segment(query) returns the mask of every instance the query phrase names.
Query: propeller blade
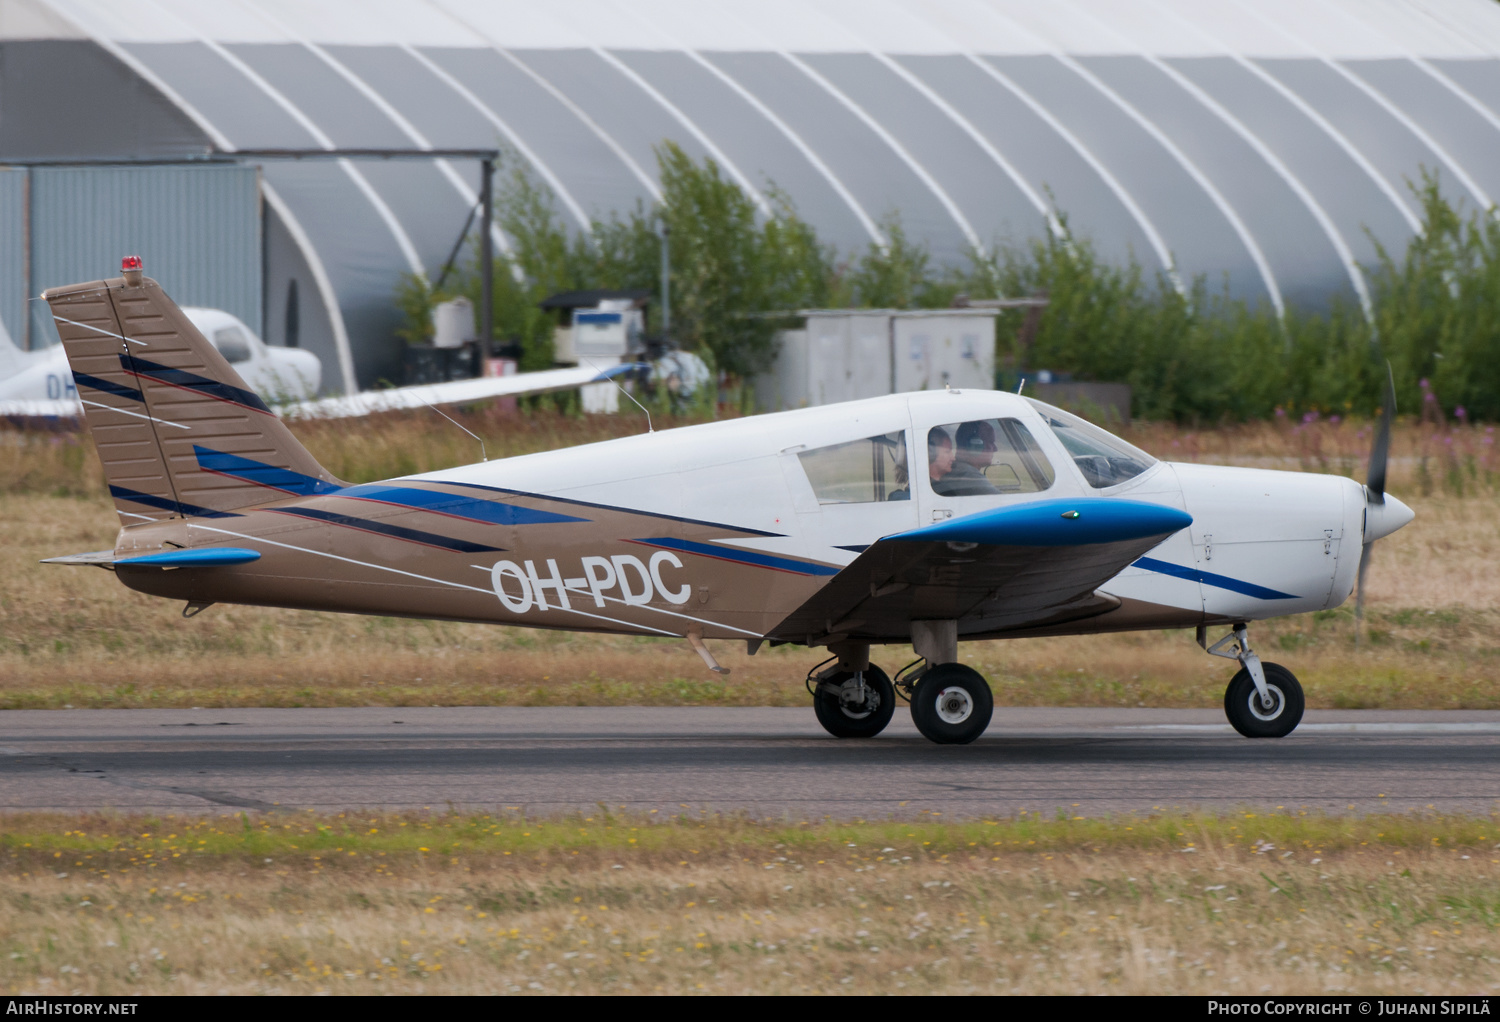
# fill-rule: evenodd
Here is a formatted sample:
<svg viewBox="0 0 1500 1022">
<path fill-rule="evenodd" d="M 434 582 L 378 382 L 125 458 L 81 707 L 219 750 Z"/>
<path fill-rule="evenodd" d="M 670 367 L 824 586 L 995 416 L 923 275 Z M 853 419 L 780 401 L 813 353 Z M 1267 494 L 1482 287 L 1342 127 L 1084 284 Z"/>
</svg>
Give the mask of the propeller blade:
<svg viewBox="0 0 1500 1022">
<path fill-rule="evenodd" d="M 1373 441 L 1367 476 L 1368 501 L 1374 504 L 1383 504 L 1387 477 L 1387 466 L 1390 446 L 1392 422 L 1396 408 L 1396 403 L 1392 370 L 1388 361 L 1387 366 L 1388 371 L 1384 399 L 1384 404 Z"/>
<path fill-rule="evenodd" d="M 1371 558 L 1373 543 L 1363 545 L 1357 576 L 1357 587 L 1355 603 L 1355 648 L 1359 649 L 1361 638 L 1367 573 Z"/>
</svg>

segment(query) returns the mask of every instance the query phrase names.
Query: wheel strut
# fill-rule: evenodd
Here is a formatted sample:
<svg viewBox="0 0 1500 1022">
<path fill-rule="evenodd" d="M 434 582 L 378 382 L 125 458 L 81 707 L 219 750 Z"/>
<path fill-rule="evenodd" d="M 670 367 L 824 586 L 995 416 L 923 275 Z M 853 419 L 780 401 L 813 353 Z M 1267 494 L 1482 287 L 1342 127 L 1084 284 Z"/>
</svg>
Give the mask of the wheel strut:
<svg viewBox="0 0 1500 1022">
<path fill-rule="evenodd" d="M 1231 632 L 1210 646 L 1206 642 L 1206 626 L 1200 625 L 1197 629 L 1197 642 L 1211 655 L 1235 660 L 1248 671 L 1264 710 L 1268 712 L 1274 707 L 1274 701 L 1268 688 L 1265 672 L 1258 656 L 1249 646 L 1246 625 L 1242 622 L 1233 624 Z M 1224 646 L 1234 643 L 1233 651 L 1224 651 Z"/>
</svg>

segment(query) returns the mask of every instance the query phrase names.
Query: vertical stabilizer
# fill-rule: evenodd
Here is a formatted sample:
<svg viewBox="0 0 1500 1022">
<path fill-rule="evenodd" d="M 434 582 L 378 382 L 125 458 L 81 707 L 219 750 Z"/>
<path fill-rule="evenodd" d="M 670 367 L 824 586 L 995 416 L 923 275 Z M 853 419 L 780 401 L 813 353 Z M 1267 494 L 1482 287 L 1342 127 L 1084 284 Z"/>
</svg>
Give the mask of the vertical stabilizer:
<svg viewBox="0 0 1500 1022">
<path fill-rule="evenodd" d="M 34 354 L 23 352 L 14 342 L 8 332 L 3 321 L 0 321 L 0 382 L 8 379 L 29 367 L 35 357 Z"/>
<path fill-rule="evenodd" d="M 53 312 L 116 507 L 128 523 L 179 516 L 210 515 L 341 484 L 322 468 L 215 348 L 199 332 L 155 281 L 141 276 L 138 260 L 130 257 L 124 277 L 54 288 L 43 293 Z"/>
</svg>

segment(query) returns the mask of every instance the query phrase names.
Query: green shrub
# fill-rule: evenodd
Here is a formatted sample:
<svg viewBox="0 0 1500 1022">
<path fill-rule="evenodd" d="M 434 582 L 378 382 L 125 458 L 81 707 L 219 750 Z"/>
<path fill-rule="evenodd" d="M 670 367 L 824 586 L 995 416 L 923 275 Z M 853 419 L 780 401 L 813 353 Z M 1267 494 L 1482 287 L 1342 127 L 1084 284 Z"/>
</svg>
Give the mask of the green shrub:
<svg viewBox="0 0 1500 1022">
<path fill-rule="evenodd" d="M 1236 300 L 1201 277 L 1184 285 L 1165 273 L 1148 273 L 1133 259 L 1121 265 L 1102 260 L 1088 240 L 1065 233 L 970 255 L 962 266 L 935 266 L 926 247 L 908 239 L 895 212 L 881 222 L 882 241 L 842 261 L 772 186 L 768 215 L 709 158 L 697 163 L 670 141 L 657 148 L 662 199 L 572 233 L 565 226 L 548 191 L 514 158 L 497 194 L 496 221 L 514 244 L 514 253 L 496 259 L 495 288 L 497 335 L 521 339 L 526 370 L 551 365 L 552 320 L 536 303 L 556 291 L 601 287 L 661 290 L 659 223 L 669 225 L 673 340 L 734 377 L 751 377 L 773 358 L 774 313 L 812 307 L 940 308 L 962 291 L 974 298 L 1044 294 L 1049 298 L 1033 336 L 1021 339 L 1025 311 L 1007 310 L 997 320 L 997 364 L 1070 373 L 1079 379 L 1130 383 L 1135 415 L 1148 419 L 1210 423 L 1318 413 L 1371 415 L 1379 410 L 1389 359 L 1403 412 L 1500 420 L 1500 221 L 1448 203 L 1431 174 L 1412 187 L 1425 209 L 1423 228 L 1399 258 L 1381 248 L 1369 274 L 1373 295 L 1373 321 L 1356 304 L 1336 297 L 1325 311 L 1288 310 L 1281 318 L 1266 304 Z M 413 323 L 439 298 L 416 279 L 404 281 L 398 300 Z M 478 277 L 471 261 L 456 287 L 478 301 Z M 659 332 L 660 309 L 652 303 L 648 331 Z"/>
</svg>

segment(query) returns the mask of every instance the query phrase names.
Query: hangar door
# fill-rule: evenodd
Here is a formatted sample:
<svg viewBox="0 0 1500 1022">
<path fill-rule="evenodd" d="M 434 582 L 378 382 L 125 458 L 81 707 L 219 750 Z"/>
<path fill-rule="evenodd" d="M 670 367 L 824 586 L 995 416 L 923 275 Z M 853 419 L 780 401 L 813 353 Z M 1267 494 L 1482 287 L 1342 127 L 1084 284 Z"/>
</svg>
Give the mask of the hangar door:
<svg viewBox="0 0 1500 1022">
<path fill-rule="evenodd" d="M 235 165 L 169 166 L 29 167 L 6 174 L 25 173 L 21 210 L 25 252 L 18 254 L 27 295 L 36 296 L 45 288 L 118 275 L 122 255 L 141 255 L 147 272 L 180 304 L 206 306 L 229 311 L 262 336 L 262 225 L 258 168 Z M 23 324 L 12 321 L 14 302 L 0 302 L 0 311 L 16 344 L 33 350 L 58 342 L 46 303 L 28 301 L 30 315 Z M 0 271 L 15 275 L 15 257 L 0 259 Z M 5 280 L 4 293 L 16 291 L 13 280 Z"/>
</svg>

